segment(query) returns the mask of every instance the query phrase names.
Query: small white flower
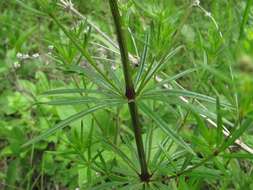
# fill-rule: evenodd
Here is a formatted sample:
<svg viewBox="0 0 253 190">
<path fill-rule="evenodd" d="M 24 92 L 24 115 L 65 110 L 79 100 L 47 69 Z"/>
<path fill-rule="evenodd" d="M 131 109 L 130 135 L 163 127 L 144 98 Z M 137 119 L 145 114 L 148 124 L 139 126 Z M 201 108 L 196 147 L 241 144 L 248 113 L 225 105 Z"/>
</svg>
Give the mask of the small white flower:
<svg viewBox="0 0 253 190">
<path fill-rule="evenodd" d="M 29 54 L 24 54 L 22 59 L 29 59 L 30 58 Z"/>
<path fill-rule="evenodd" d="M 22 53 L 18 52 L 16 56 L 17 56 L 18 59 L 21 59 L 23 55 Z"/>
<path fill-rule="evenodd" d="M 17 52 L 17 58 L 21 60 L 29 59 L 30 58 L 29 54 L 23 54 L 19 52 L 18 54 Z"/>
<path fill-rule="evenodd" d="M 117 68 L 115 64 L 114 63 L 111 67 L 111 68 L 114 72 Z"/>
<path fill-rule="evenodd" d="M 195 6 L 200 6 L 200 0 L 194 0 L 192 5 Z"/>
<path fill-rule="evenodd" d="M 17 69 L 21 67 L 20 63 L 18 62 L 14 62 L 13 66 L 14 66 L 15 69 Z"/>
<path fill-rule="evenodd" d="M 36 53 L 31 56 L 34 58 L 38 58 L 40 56 L 39 53 Z"/>
<path fill-rule="evenodd" d="M 205 16 L 210 17 L 211 17 L 211 12 L 205 12 Z"/>
<path fill-rule="evenodd" d="M 53 45 L 49 45 L 48 48 L 49 50 L 53 50 L 54 48 L 54 46 Z"/>
<path fill-rule="evenodd" d="M 32 55 L 32 58 L 36 59 L 37 58 L 40 56 L 39 53 L 36 53 Z"/>
</svg>

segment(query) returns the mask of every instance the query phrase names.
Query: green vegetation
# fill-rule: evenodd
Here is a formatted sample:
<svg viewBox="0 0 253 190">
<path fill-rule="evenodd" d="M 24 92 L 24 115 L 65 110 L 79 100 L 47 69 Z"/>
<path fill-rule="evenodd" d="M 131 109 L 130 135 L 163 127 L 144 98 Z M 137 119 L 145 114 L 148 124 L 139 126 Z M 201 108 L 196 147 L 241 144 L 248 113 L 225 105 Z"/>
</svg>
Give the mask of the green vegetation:
<svg viewBox="0 0 253 190">
<path fill-rule="evenodd" d="M 253 0 L 201 0 L 52 0 L 1 0 L 0 5 L 0 134 L 0 190 L 50 190 L 54 189 L 107 190 L 195 190 L 226 190 L 253 189 L 253 36 Z"/>
</svg>

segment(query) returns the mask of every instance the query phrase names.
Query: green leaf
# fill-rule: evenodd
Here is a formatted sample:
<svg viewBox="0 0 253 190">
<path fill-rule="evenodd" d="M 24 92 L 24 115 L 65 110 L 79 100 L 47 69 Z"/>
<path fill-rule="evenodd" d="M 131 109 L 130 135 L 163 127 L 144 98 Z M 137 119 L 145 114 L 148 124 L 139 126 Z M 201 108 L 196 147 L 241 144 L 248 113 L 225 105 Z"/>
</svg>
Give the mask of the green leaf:
<svg viewBox="0 0 253 190">
<path fill-rule="evenodd" d="M 20 6 L 26 9 L 30 12 L 34 14 L 34 15 L 43 16 L 45 17 L 47 15 L 45 13 L 33 8 L 32 7 L 27 5 L 28 4 L 23 2 L 20 0 L 15 0 Z"/>
<path fill-rule="evenodd" d="M 177 144 L 185 149 L 194 155 L 196 155 L 195 154 L 191 147 L 186 143 L 184 141 L 179 135 L 180 134 L 175 133 L 172 129 L 170 129 L 165 121 L 155 112 L 154 112 L 143 103 L 140 103 L 139 105 L 141 110 L 150 118 L 157 124 L 160 129 L 164 131 L 167 135 L 171 137 L 176 143 Z"/>
<path fill-rule="evenodd" d="M 193 114 L 195 118 L 198 125 L 197 124 L 198 128 L 198 129 L 202 137 L 204 137 L 207 141 L 207 139 L 209 136 L 209 132 L 207 127 L 205 123 L 201 117 L 200 117 L 198 113 L 194 112 L 193 113 Z M 193 109 L 192 111 L 194 111 Z"/>
<path fill-rule="evenodd" d="M 250 9 L 253 3 L 253 0 L 247 0 L 247 3 L 244 11 L 243 18 L 243 19 L 240 26 L 240 31 L 239 40 L 243 37 L 245 26 L 249 18 L 250 14 Z"/>
<path fill-rule="evenodd" d="M 216 102 L 217 122 L 217 128 L 216 141 L 216 145 L 219 146 L 220 146 L 221 143 L 222 145 L 223 137 L 223 127 L 222 114 L 220 108 L 220 100 L 218 96 Z"/>
<path fill-rule="evenodd" d="M 77 88 L 75 89 L 56 89 L 48 91 L 42 93 L 42 95 L 57 95 L 72 94 L 77 94 L 75 93 L 79 94 L 81 93 L 88 94 L 102 94 L 104 93 L 100 90 L 93 90 L 83 89 Z"/>
<path fill-rule="evenodd" d="M 202 94 L 199 93 L 186 90 L 172 89 L 157 89 L 155 90 L 150 90 L 143 93 L 143 97 L 145 97 L 151 95 L 161 95 L 161 94 L 165 95 L 178 97 L 179 96 L 195 98 L 200 100 L 212 103 L 216 103 L 216 99 L 212 97 Z M 233 108 L 233 106 L 231 104 L 223 102 L 223 103 L 220 104 L 225 107 Z"/>
<path fill-rule="evenodd" d="M 252 127 L 253 121 L 253 115 L 251 115 L 247 117 L 246 118 L 242 125 L 236 130 L 232 133 L 230 135 L 221 148 L 223 150 L 224 150 L 234 143 L 249 127 Z"/>
<path fill-rule="evenodd" d="M 37 26 L 33 26 L 35 27 L 32 27 L 26 31 L 23 32 L 21 36 L 20 35 L 18 39 L 15 43 L 15 47 L 17 51 L 21 51 L 21 48 L 24 43 L 28 40 L 28 37 L 29 39 L 31 35 L 36 31 L 38 27 Z"/>
<path fill-rule="evenodd" d="M 70 65 L 68 66 L 63 68 L 64 70 L 65 71 L 70 72 L 74 72 L 79 74 L 82 75 L 86 76 L 87 78 L 93 82 L 99 87 L 105 90 L 118 95 L 120 91 L 121 90 L 115 91 L 115 90 L 111 88 L 111 86 L 104 78 L 94 71 L 92 69 L 88 68 L 84 68 L 80 66 L 76 65 Z M 108 80 L 110 80 L 109 77 Z"/>
<path fill-rule="evenodd" d="M 96 63 L 91 56 L 87 50 L 88 49 L 83 48 L 78 41 L 74 35 L 66 29 L 56 17 L 54 14 L 50 13 L 49 14 L 49 15 L 62 30 L 64 33 L 71 41 L 80 52 L 87 60 L 90 64 L 105 81 L 109 85 L 117 92 L 119 92 L 121 94 L 120 90 L 112 83 L 109 79 L 101 70 L 97 65 Z"/>
<path fill-rule="evenodd" d="M 91 108 L 87 110 L 84 110 L 78 113 L 73 115 L 62 121 L 55 126 L 47 130 L 40 135 L 30 140 L 23 145 L 23 147 L 26 147 L 32 144 L 39 142 L 39 141 L 44 139 L 53 134 L 58 130 L 62 129 L 67 126 L 71 123 L 77 120 L 98 110 L 103 109 L 109 106 L 109 105 L 112 106 L 120 104 L 118 103 L 108 103 L 106 104 L 98 105 Z"/>
<path fill-rule="evenodd" d="M 212 169 L 202 166 L 198 168 L 196 168 L 196 169 L 192 171 L 187 174 L 188 175 L 192 177 L 194 177 L 202 179 L 204 178 L 205 179 L 217 179 L 221 177 L 222 176 L 222 172 L 219 170 Z M 225 178 L 225 176 L 222 177 Z"/>
<path fill-rule="evenodd" d="M 8 168 L 6 176 L 5 184 L 6 184 L 5 190 L 8 190 L 17 189 L 13 187 L 15 187 L 15 183 L 17 179 L 18 175 L 18 169 L 19 159 L 15 159 L 15 160 L 10 161 L 10 163 L 8 163 Z"/>
<path fill-rule="evenodd" d="M 224 73 L 215 68 L 211 67 L 212 66 L 205 64 L 200 65 L 206 70 L 212 74 L 217 78 L 218 78 L 223 81 L 227 83 L 227 84 L 231 84 L 232 82 L 231 78 L 226 76 Z"/>
<path fill-rule="evenodd" d="M 220 154 L 220 156 L 225 158 L 232 159 L 230 158 L 241 159 L 249 159 L 253 160 L 253 155 L 252 154 L 242 153 L 222 153 L 224 154 Z"/>
<path fill-rule="evenodd" d="M 137 94 L 140 94 L 141 92 L 145 87 L 150 80 L 165 64 L 166 63 L 183 48 L 183 46 L 179 46 L 173 50 L 167 55 L 165 56 L 161 59 L 153 66 L 153 64 L 156 62 L 155 59 L 147 70 L 139 87 L 137 90 Z"/>
<path fill-rule="evenodd" d="M 188 74 L 192 73 L 198 70 L 200 68 L 190 68 L 192 69 L 188 69 L 171 77 L 163 80 L 160 82 L 156 84 L 158 85 L 154 86 L 154 87 L 158 87 L 156 86 L 159 85 L 161 86 L 167 83 L 171 83 L 170 82 L 178 79 L 187 75 Z"/>
<path fill-rule="evenodd" d="M 136 170 L 135 166 L 125 153 L 119 148 L 108 140 L 107 139 L 103 139 L 103 141 L 107 146 L 109 148 L 119 156 L 131 169 L 137 173 L 138 173 L 137 168 Z"/>
<path fill-rule="evenodd" d="M 102 98 L 86 97 L 83 97 L 79 98 L 72 98 L 58 99 L 46 102 L 41 102 L 39 103 L 50 105 L 54 105 L 58 106 L 65 105 L 78 105 L 92 103 L 105 103 L 110 101 L 117 102 L 122 102 L 122 104 L 124 100 L 120 99 L 106 98 Z"/>
<path fill-rule="evenodd" d="M 140 67 L 137 74 L 135 82 L 135 86 L 137 86 L 139 82 L 139 80 L 140 80 L 144 70 L 144 68 L 146 61 L 149 48 L 150 35 L 148 32 L 145 36 L 145 40 L 144 49 L 141 56 L 140 64 L 139 68 Z"/>
</svg>

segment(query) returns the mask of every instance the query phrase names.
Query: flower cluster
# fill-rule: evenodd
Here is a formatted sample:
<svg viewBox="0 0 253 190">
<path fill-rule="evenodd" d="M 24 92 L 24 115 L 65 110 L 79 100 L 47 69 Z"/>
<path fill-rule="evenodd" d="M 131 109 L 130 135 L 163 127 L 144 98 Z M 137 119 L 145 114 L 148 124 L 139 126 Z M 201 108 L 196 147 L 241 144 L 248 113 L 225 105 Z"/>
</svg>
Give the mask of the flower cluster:
<svg viewBox="0 0 253 190">
<path fill-rule="evenodd" d="M 29 54 L 23 54 L 19 52 L 20 53 L 17 53 L 16 57 L 17 55 L 17 59 L 19 59 L 21 61 L 31 59 L 36 59 L 41 55 L 39 53 L 35 53 L 30 56 Z"/>
<path fill-rule="evenodd" d="M 18 60 L 19 61 L 14 62 L 13 65 L 14 68 L 17 69 L 21 67 L 21 62 L 26 61 L 24 60 L 36 59 L 40 57 L 40 54 L 39 53 L 35 53 L 31 55 L 27 54 L 25 54 L 18 52 L 16 55 L 16 56 Z"/>
</svg>

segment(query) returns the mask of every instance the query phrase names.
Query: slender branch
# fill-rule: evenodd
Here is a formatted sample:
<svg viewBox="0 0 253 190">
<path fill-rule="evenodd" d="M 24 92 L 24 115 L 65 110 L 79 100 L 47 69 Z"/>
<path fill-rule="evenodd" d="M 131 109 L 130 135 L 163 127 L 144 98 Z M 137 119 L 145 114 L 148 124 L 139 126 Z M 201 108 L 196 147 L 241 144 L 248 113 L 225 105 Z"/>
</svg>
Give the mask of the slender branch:
<svg viewBox="0 0 253 190">
<path fill-rule="evenodd" d="M 143 181 L 149 181 L 151 176 L 148 172 L 148 169 L 145 155 L 143 142 L 141 134 L 141 128 L 138 115 L 138 109 L 135 100 L 135 91 L 130 71 L 129 56 L 128 58 L 127 44 L 125 36 L 125 32 L 122 26 L 122 22 L 118 7 L 117 0 L 109 0 L 109 2 L 111 10 L 114 20 L 117 36 L 121 57 L 125 82 L 125 87 L 126 89 L 125 93 L 126 97 L 128 100 L 128 105 L 134 131 L 136 144 L 138 153 L 139 160 L 141 168 L 140 179 Z"/>
</svg>

